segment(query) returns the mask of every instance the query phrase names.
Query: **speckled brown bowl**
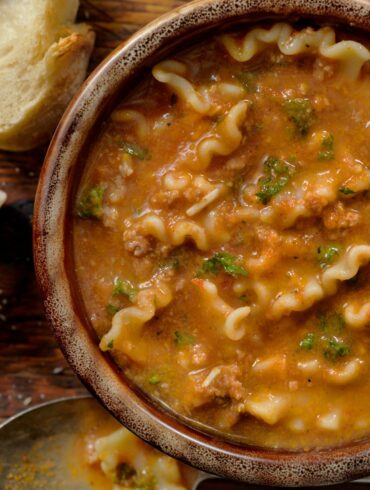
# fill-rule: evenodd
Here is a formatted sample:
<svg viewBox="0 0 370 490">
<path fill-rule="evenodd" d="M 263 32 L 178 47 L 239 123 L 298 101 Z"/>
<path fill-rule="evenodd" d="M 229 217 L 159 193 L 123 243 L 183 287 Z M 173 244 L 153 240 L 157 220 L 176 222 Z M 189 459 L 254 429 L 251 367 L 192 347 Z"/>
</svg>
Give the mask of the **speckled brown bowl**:
<svg viewBox="0 0 370 490">
<path fill-rule="evenodd" d="M 199 0 L 169 13 L 141 30 L 108 57 L 89 78 L 72 102 L 65 114 L 50 146 L 42 172 L 36 199 L 34 223 L 34 252 L 37 275 L 44 299 L 47 315 L 54 328 L 55 334 L 70 364 L 84 383 L 121 422 L 139 436 L 167 453 L 203 470 L 250 483 L 291 486 L 331 484 L 370 474 L 370 440 L 328 450 L 293 453 L 239 446 L 215 436 L 205 434 L 185 424 L 167 410 L 158 406 L 130 383 L 105 354 L 99 350 L 97 339 L 86 318 L 73 271 L 70 249 L 71 219 L 71 204 L 84 160 L 84 151 L 101 120 L 140 72 L 172 50 L 214 29 L 219 29 L 236 22 L 252 22 L 262 18 L 312 18 L 319 22 L 334 22 L 370 31 L 370 2 L 366 0 Z"/>
</svg>

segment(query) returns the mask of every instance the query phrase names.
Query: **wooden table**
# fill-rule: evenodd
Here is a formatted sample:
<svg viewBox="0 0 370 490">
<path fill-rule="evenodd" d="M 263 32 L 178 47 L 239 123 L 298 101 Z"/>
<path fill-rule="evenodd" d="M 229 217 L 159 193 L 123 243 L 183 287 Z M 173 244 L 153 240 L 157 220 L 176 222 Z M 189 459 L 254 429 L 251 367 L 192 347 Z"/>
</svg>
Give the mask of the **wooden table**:
<svg viewBox="0 0 370 490">
<path fill-rule="evenodd" d="M 31 232 L 32 207 L 39 174 L 46 148 L 41 148 L 31 152 L 17 153 L 0 152 L 0 188 L 6 191 L 8 195 L 7 203 L 0 211 L 0 421 L 30 406 L 59 397 L 85 393 L 84 388 L 69 368 L 55 341 L 49 325 L 45 318 L 33 270 Z M 95 29 L 97 36 L 96 46 L 90 64 L 90 69 L 94 68 L 114 47 L 142 26 L 167 11 L 186 2 L 186 0 L 82 0 L 78 20 L 89 22 Z"/>
</svg>

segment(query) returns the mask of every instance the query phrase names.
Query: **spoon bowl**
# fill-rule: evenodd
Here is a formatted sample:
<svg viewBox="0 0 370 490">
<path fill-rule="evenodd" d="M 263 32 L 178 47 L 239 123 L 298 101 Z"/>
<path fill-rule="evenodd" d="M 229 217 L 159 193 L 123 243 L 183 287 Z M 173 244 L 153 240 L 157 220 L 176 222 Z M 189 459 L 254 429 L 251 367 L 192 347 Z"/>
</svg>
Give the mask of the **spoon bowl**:
<svg viewBox="0 0 370 490">
<path fill-rule="evenodd" d="M 0 426 L 0 488 L 8 490 L 12 489 L 23 490 L 50 488 L 57 490 L 84 490 L 91 489 L 91 486 L 74 472 L 71 458 L 77 435 L 82 433 L 88 429 L 89 418 L 87 414 L 93 411 L 98 416 L 107 416 L 105 411 L 92 397 L 74 397 L 61 399 L 30 408 L 20 414 L 13 417 Z"/>
<path fill-rule="evenodd" d="M 93 488 L 101 490 L 99 486 L 92 487 L 82 463 L 83 458 L 77 441 L 97 423 L 109 423 L 112 419 L 108 412 L 93 398 L 87 395 L 83 396 L 63 398 L 32 407 L 0 424 L 0 488 L 6 490 L 34 490 L 39 489 L 52 490 L 89 490 Z M 244 484 L 225 480 L 185 466 L 185 477 L 188 490 L 268 490 L 272 487 Z M 356 490 L 369 489 L 370 478 L 354 482 L 332 486 L 332 490 L 344 490 L 352 487 Z"/>
<path fill-rule="evenodd" d="M 100 490 L 100 486 L 91 487 L 86 470 L 83 464 L 83 457 L 78 441 L 97 424 L 108 424 L 113 421 L 108 412 L 93 398 L 89 396 L 79 396 L 60 399 L 32 407 L 9 419 L 0 425 L 0 488 L 6 490 L 29 490 L 33 489 L 74 490 L 89 490 L 95 488 Z M 189 490 L 204 490 L 214 488 L 209 484 L 204 481 L 217 478 L 185 466 L 186 470 L 185 478 Z M 241 489 L 239 484 L 230 482 L 230 484 L 224 482 L 219 488 L 224 490 Z"/>
</svg>

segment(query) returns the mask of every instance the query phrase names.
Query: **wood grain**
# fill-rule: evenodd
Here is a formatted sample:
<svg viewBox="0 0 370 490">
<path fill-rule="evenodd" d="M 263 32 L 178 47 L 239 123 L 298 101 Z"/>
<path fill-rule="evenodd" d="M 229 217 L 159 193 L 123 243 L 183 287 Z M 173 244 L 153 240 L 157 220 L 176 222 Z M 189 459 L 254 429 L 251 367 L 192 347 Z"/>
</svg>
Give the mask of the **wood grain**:
<svg viewBox="0 0 370 490">
<path fill-rule="evenodd" d="M 0 189 L 4 189 L 8 195 L 7 204 L 0 211 L 0 421 L 34 404 L 64 396 L 82 393 L 86 391 L 67 365 L 54 339 L 49 325 L 45 318 L 33 271 L 31 233 L 32 206 L 40 171 L 46 148 L 41 148 L 30 152 L 16 153 L 0 152 Z M 187 2 L 180 0 L 82 0 L 79 12 L 79 20 L 89 22 L 97 33 L 96 47 L 92 56 L 89 70 L 93 69 L 110 51 L 139 28 L 165 12 Z"/>
</svg>

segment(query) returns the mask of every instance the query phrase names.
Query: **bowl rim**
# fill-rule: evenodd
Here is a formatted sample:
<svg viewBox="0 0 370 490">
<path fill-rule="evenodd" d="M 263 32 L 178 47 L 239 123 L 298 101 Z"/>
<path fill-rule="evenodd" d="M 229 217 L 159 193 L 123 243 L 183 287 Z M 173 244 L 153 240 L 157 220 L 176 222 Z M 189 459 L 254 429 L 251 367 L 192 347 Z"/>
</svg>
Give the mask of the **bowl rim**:
<svg viewBox="0 0 370 490">
<path fill-rule="evenodd" d="M 69 282 L 65 246 L 68 234 L 68 196 L 73 184 L 73 175 L 85 143 L 96 121 L 106 108 L 109 101 L 144 65 L 153 63 L 153 57 L 162 48 L 203 29 L 214 27 L 218 24 L 261 16 L 268 17 L 291 17 L 295 15 L 337 20 L 348 25 L 370 31 L 370 2 L 366 0 L 256 0 L 197 0 L 175 9 L 153 21 L 116 48 L 92 73 L 75 96 L 63 116 L 48 150 L 42 170 L 36 195 L 33 227 L 35 270 L 46 312 L 60 346 L 71 367 L 86 386 L 119 421 L 142 439 L 172 456 L 201 470 L 224 477 L 256 484 L 294 486 L 317 485 L 336 483 L 364 476 L 370 473 L 370 440 L 339 447 L 307 452 L 290 452 L 239 446 L 203 433 L 183 424 L 151 403 L 123 380 L 116 368 L 100 350 L 90 334 L 77 308 L 73 288 Z"/>
</svg>

